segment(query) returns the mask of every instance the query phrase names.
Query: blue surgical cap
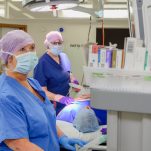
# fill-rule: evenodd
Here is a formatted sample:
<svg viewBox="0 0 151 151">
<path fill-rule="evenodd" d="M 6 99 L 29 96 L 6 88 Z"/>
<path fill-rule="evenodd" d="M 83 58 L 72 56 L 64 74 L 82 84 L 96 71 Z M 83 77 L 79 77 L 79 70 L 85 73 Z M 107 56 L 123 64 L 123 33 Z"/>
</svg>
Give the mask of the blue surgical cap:
<svg viewBox="0 0 151 151">
<path fill-rule="evenodd" d="M 73 126 L 78 130 L 81 132 L 86 133 L 97 131 L 99 128 L 99 124 L 96 116 L 93 110 L 92 109 L 84 108 L 80 110 L 77 114 L 73 122 Z"/>
</svg>

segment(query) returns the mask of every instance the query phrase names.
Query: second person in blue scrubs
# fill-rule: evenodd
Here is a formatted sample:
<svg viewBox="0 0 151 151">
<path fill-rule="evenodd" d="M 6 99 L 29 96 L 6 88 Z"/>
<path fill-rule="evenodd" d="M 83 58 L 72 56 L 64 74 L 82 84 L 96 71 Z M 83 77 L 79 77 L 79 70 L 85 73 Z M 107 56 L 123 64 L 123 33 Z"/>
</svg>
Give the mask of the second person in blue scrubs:
<svg viewBox="0 0 151 151">
<path fill-rule="evenodd" d="M 60 111 L 64 106 L 69 104 L 74 101 L 73 98 L 69 97 L 69 83 L 72 82 L 76 84 L 78 84 L 78 82 L 71 73 L 70 70 L 70 62 L 66 54 L 62 52 L 62 48 L 63 40 L 62 35 L 57 31 L 50 31 L 46 36 L 45 42 L 44 43 L 47 49 L 46 53 L 40 58 L 37 66 L 35 67 L 34 72 L 34 78 L 39 81 L 43 89 L 46 93 L 49 99 L 57 102 L 56 112 L 59 113 Z"/>
</svg>

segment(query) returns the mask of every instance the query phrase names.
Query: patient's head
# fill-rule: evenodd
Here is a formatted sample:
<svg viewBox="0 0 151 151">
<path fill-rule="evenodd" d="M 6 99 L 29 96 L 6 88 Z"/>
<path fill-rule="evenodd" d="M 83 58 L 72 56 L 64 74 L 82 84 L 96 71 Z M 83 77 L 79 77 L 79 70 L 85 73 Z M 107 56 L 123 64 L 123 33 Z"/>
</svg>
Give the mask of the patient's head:
<svg viewBox="0 0 151 151">
<path fill-rule="evenodd" d="M 99 124 L 96 116 L 93 110 L 91 109 L 89 108 L 91 107 L 86 107 L 82 109 L 77 113 L 77 114 L 73 122 L 73 126 L 78 130 L 81 132 L 85 133 L 92 132 L 93 132 L 99 129 Z"/>
</svg>

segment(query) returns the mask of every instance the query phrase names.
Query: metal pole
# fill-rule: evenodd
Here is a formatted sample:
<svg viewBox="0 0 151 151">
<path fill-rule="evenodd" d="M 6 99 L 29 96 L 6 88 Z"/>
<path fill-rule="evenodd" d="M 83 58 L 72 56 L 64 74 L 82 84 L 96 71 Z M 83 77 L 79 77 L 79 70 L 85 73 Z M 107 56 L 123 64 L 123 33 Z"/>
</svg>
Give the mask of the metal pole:
<svg viewBox="0 0 151 151">
<path fill-rule="evenodd" d="M 127 0 L 127 4 L 128 12 L 128 17 L 129 29 L 130 37 L 133 37 L 134 36 L 132 30 L 132 19 L 131 21 L 132 17 L 131 19 L 130 5 L 130 0 Z"/>
</svg>

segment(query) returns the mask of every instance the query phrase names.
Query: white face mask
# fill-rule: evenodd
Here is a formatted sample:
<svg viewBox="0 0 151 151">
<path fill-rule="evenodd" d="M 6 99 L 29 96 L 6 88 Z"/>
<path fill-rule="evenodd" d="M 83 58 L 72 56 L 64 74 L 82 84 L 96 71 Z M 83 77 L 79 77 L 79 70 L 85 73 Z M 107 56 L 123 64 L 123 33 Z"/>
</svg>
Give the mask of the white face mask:
<svg viewBox="0 0 151 151">
<path fill-rule="evenodd" d="M 38 58 L 36 54 L 36 52 L 29 52 L 22 54 L 21 54 L 17 56 L 14 55 L 14 54 L 7 52 L 1 51 L 1 53 L 5 53 L 15 57 L 17 62 L 15 69 L 12 70 L 15 72 L 21 73 L 23 74 L 27 74 L 34 69 L 34 68 L 37 64 L 38 62 Z"/>
<path fill-rule="evenodd" d="M 62 45 L 55 45 L 51 44 L 50 43 L 49 48 L 52 54 L 55 54 L 53 55 L 58 56 L 62 51 Z"/>
</svg>

